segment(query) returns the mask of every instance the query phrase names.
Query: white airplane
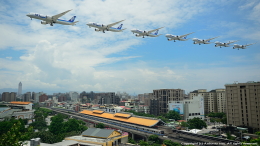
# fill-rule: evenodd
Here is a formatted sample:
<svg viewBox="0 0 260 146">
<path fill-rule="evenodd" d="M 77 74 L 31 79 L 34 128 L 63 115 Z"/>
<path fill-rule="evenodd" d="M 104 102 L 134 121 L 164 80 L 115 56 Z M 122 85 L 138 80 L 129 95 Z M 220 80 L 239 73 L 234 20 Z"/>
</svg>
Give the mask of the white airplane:
<svg viewBox="0 0 260 146">
<path fill-rule="evenodd" d="M 162 27 L 160 28 L 158 28 L 153 30 L 147 31 L 142 31 L 137 29 L 133 29 L 130 31 L 134 33 L 132 34 L 136 33 L 136 37 L 143 37 L 144 39 L 144 36 L 155 37 L 157 37 L 161 35 L 162 34 L 158 34 L 159 29 L 164 28 Z M 154 32 L 156 33 L 153 33 Z"/>
<path fill-rule="evenodd" d="M 228 46 L 232 43 L 239 42 L 237 41 L 230 41 L 226 43 L 221 43 L 223 42 L 216 41 L 215 43 L 215 47 L 218 47 L 218 45 L 221 49 L 222 45 L 224 47 L 230 47 Z"/>
<path fill-rule="evenodd" d="M 179 35 L 166 34 L 165 36 L 167 37 L 168 41 L 174 40 L 175 43 L 177 41 L 175 40 L 183 41 L 187 41 L 187 39 L 188 41 L 187 36 L 193 33 L 195 32 L 193 32 L 191 33 L 190 33 L 183 35 L 177 36 Z"/>
<path fill-rule="evenodd" d="M 76 17 L 77 16 L 73 16 L 70 20 L 66 20 L 58 19 L 60 17 L 64 15 L 70 11 L 72 10 L 67 10 L 69 11 L 66 11 L 62 13 L 52 16 L 50 16 L 34 13 L 30 13 L 25 16 L 27 16 L 31 18 L 32 21 L 32 18 L 43 20 L 42 22 L 41 20 L 41 24 L 46 25 L 46 24 L 50 24 L 50 26 L 53 26 L 53 23 L 56 23 L 64 25 L 74 25 L 78 22 L 80 21 L 75 21 L 74 23 L 74 21 Z"/>
<path fill-rule="evenodd" d="M 246 47 L 257 43 L 250 43 L 252 44 L 242 45 L 234 44 L 233 50 L 234 49 L 238 48 L 237 49 L 239 50 L 240 49 L 246 49 Z"/>
<path fill-rule="evenodd" d="M 119 27 L 115 28 L 111 26 L 113 26 L 125 20 L 122 20 L 111 24 L 106 25 L 102 24 L 98 24 L 96 23 L 90 22 L 85 25 L 88 25 L 91 29 L 91 27 L 95 27 L 95 31 L 102 31 L 104 34 L 106 30 L 107 31 L 120 32 L 121 32 L 127 28 L 123 29 L 122 30 L 122 25 L 123 25 L 122 23 Z"/>
<path fill-rule="evenodd" d="M 210 44 L 211 43 L 210 40 L 212 40 L 216 38 L 219 38 L 217 37 L 213 37 L 215 38 L 205 39 L 207 40 L 195 38 L 191 39 L 195 42 L 192 44 L 200 44 L 198 45 L 205 44 Z"/>
</svg>

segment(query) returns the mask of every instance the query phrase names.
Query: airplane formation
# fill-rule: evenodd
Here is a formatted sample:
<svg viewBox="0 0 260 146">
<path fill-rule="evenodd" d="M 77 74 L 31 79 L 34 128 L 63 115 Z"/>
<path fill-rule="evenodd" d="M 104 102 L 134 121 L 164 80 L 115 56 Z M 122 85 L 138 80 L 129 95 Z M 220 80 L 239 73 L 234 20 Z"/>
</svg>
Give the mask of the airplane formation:
<svg viewBox="0 0 260 146">
<path fill-rule="evenodd" d="M 80 22 L 78 21 L 74 21 L 76 17 L 77 16 L 73 16 L 71 19 L 67 20 L 59 19 L 59 18 L 67 13 L 72 10 L 68 10 L 66 11 L 61 13 L 53 16 L 44 15 L 36 13 L 30 13 L 26 15 L 32 19 L 32 18 L 42 20 L 41 23 L 42 25 L 50 24 L 51 27 L 54 23 L 65 25 L 76 25 L 77 22 Z M 127 28 L 122 29 L 123 24 L 121 24 L 117 27 L 113 27 L 113 26 L 118 24 L 124 21 L 125 20 L 122 20 L 117 22 L 109 24 L 103 25 L 105 24 L 99 24 L 94 22 L 90 22 L 85 25 L 88 25 L 90 29 L 92 27 L 96 28 L 94 30 L 98 32 L 99 31 L 105 33 L 105 31 L 120 32 L 121 32 Z M 161 29 L 165 27 L 161 27 L 159 28 L 147 31 L 146 30 L 142 31 L 137 29 L 132 29 L 131 32 L 137 37 L 157 37 L 163 34 L 158 34 L 160 28 Z M 181 35 L 177 35 L 167 34 L 165 35 L 168 41 L 172 41 L 173 40 L 174 42 L 179 41 L 186 41 L 190 39 L 192 39 L 191 38 L 187 38 L 187 36 L 194 33 L 195 32 L 192 32 L 187 34 Z M 207 39 L 203 39 L 193 38 L 192 40 L 194 45 L 195 44 L 200 44 L 198 45 L 205 44 L 209 44 L 213 43 L 210 41 L 219 37 L 214 37 L 212 38 Z M 223 43 L 218 41 L 215 42 L 215 47 L 230 47 L 230 44 L 233 43 L 238 42 L 238 40 L 234 41 L 231 41 Z M 254 44 L 256 43 L 250 43 L 252 44 L 241 45 L 235 44 L 233 45 L 233 49 L 246 49 L 246 47 Z"/>
</svg>

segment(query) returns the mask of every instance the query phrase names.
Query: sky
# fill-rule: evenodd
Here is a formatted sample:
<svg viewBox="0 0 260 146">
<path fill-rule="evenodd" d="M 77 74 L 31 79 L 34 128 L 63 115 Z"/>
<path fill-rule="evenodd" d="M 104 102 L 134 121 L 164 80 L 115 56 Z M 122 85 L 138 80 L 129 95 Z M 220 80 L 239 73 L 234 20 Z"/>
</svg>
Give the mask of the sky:
<svg viewBox="0 0 260 146">
<path fill-rule="evenodd" d="M 23 0 L 19 1 L 11 0 L 0 0 L 0 89 L 9 88 L 18 89 L 18 83 L 22 82 L 23 90 L 42 91 L 46 93 L 75 91 L 124 92 L 132 94 L 152 93 L 156 89 L 183 89 L 187 93 L 194 90 L 201 89 L 210 90 L 220 88 L 225 88 L 225 84 L 237 82 L 241 83 L 249 81 L 260 81 L 260 0 L 254 0 L 193 0 L 142 0 L 84 0 L 80 1 L 66 0 Z M 220 36 L 211 42 L 217 41 L 224 42 L 239 40 L 236 44 L 244 45 L 251 43 L 257 43 L 241 50 L 233 49 L 231 47 L 214 47 L 215 43 L 198 45 L 193 43 L 191 39 L 187 41 L 168 41 L 164 34 L 182 35 L 195 32 L 187 37 L 205 39 Z M 25 15 L 31 12 L 52 16 L 71 9 L 73 10 L 60 18 L 68 20 L 73 16 L 77 16 L 75 21 L 80 21 L 74 26 L 54 24 L 54 26 L 42 25 L 41 20 L 31 19 Z M 110 24 L 124 19 L 122 28 L 128 28 L 122 32 L 95 32 L 93 28 L 89 28 L 85 23 L 92 22 L 103 24 Z M 136 37 L 132 34 L 131 29 L 150 30 L 163 27 L 159 32 L 160 36 L 155 38 L 148 38 Z"/>
</svg>

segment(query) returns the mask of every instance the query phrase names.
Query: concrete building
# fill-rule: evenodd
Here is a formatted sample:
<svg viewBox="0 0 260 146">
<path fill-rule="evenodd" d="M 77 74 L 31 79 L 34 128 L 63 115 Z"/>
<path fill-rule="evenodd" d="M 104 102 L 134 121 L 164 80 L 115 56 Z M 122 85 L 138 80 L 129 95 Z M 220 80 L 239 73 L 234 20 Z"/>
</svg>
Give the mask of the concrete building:
<svg viewBox="0 0 260 146">
<path fill-rule="evenodd" d="M 159 116 L 159 100 L 157 99 L 150 99 L 150 114 L 157 116 Z"/>
<path fill-rule="evenodd" d="M 17 96 L 18 97 L 22 96 L 22 84 L 21 81 L 18 85 L 18 89 Z"/>
<path fill-rule="evenodd" d="M 260 103 L 260 82 L 254 82 L 250 81 L 252 82 L 242 83 L 227 84 L 225 85 L 226 89 L 226 95 L 225 93 L 227 106 L 226 105 L 227 111 L 227 124 L 231 124 L 237 126 L 245 126 L 247 127 L 254 132 L 260 130 L 260 109 L 259 111 Z"/>
<path fill-rule="evenodd" d="M 8 105 L 10 108 L 5 110 L 1 112 L 0 113 L 0 119 L 5 119 L 3 118 L 9 117 L 9 118 L 13 117 L 17 119 L 21 118 L 22 119 L 32 119 L 34 114 L 35 109 L 34 111 L 32 108 L 32 103 L 30 102 L 23 102 L 13 101 Z"/>
<path fill-rule="evenodd" d="M 150 107 L 151 106 L 150 101 L 150 100 L 154 98 L 153 93 L 144 93 L 144 105 L 146 105 Z"/>
<path fill-rule="evenodd" d="M 38 92 L 40 93 L 34 93 L 33 95 L 34 99 L 34 103 L 36 103 L 40 102 L 40 101 L 39 97 L 45 93 L 41 92 Z"/>
<path fill-rule="evenodd" d="M 105 146 L 116 146 L 122 143 L 127 143 L 128 141 L 128 135 L 122 135 L 124 134 L 120 132 L 115 130 L 109 129 L 92 128 L 88 128 L 87 130 L 82 133 L 82 136 L 74 136 L 65 138 L 65 140 L 70 140 L 82 142 L 87 143 L 95 144 Z"/>
<path fill-rule="evenodd" d="M 180 89 L 159 89 L 157 90 L 153 90 L 153 95 L 155 99 L 159 102 L 159 103 L 158 107 L 159 106 L 156 110 L 160 110 L 156 113 L 160 114 L 163 114 L 168 112 L 168 105 L 169 101 L 182 101 L 185 95 L 184 90 Z M 151 108 L 155 108 L 156 107 L 152 106 L 152 100 L 151 102 L 150 111 L 154 111 L 155 110 Z"/>
<path fill-rule="evenodd" d="M 43 94 L 39 96 L 39 102 L 46 102 L 44 101 L 48 100 L 48 96 L 45 94 Z"/>
<path fill-rule="evenodd" d="M 16 101 L 16 93 L 14 92 L 9 92 L 11 93 L 7 92 L 3 92 L 2 95 L 2 101 L 8 102 L 15 101 Z"/>
<path fill-rule="evenodd" d="M 31 93 L 32 92 L 28 92 L 24 94 L 23 97 L 22 101 L 28 102 L 32 100 Z"/>
<path fill-rule="evenodd" d="M 187 121 L 194 118 L 200 118 L 200 119 L 204 120 L 204 97 L 200 95 L 196 96 L 193 96 L 193 98 L 188 100 L 178 101 L 169 101 L 169 110 L 173 110 L 178 112 L 182 117 L 183 115 L 183 120 L 185 120 Z"/>
<path fill-rule="evenodd" d="M 204 110 L 205 114 L 207 114 L 213 112 L 225 112 L 226 110 L 226 102 L 225 93 L 225 89 L 218 89 L 212 90 L 208 92 L 207 91 L 206 89 L 197 89 L 199 90 L 195 90 L 189 94 L 189 99 L 193 99 L 194 96 L 199 96 L 199 95 L 204 97 Z"/>
<path fill-rule="evenodd" d="M 78 101 L 79 95 L 79 94 L 80 93 L 76 92 L 73 91 L 69 93 L 70 97 L 72 101 Z"/>
</svg>

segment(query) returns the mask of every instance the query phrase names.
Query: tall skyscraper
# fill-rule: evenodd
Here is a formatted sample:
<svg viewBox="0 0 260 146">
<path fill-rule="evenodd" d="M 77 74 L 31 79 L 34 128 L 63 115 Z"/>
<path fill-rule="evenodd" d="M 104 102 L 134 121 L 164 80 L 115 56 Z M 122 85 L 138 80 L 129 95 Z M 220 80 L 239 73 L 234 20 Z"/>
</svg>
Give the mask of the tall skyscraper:
<svg viewBox="0 0 260 146">
<path fill-rule="evenodd" d="M 18 91 L 17 95 L 18 97 L 22 96 L 22 84 L 21 81 L 18 85 Z"/>
</svg>

